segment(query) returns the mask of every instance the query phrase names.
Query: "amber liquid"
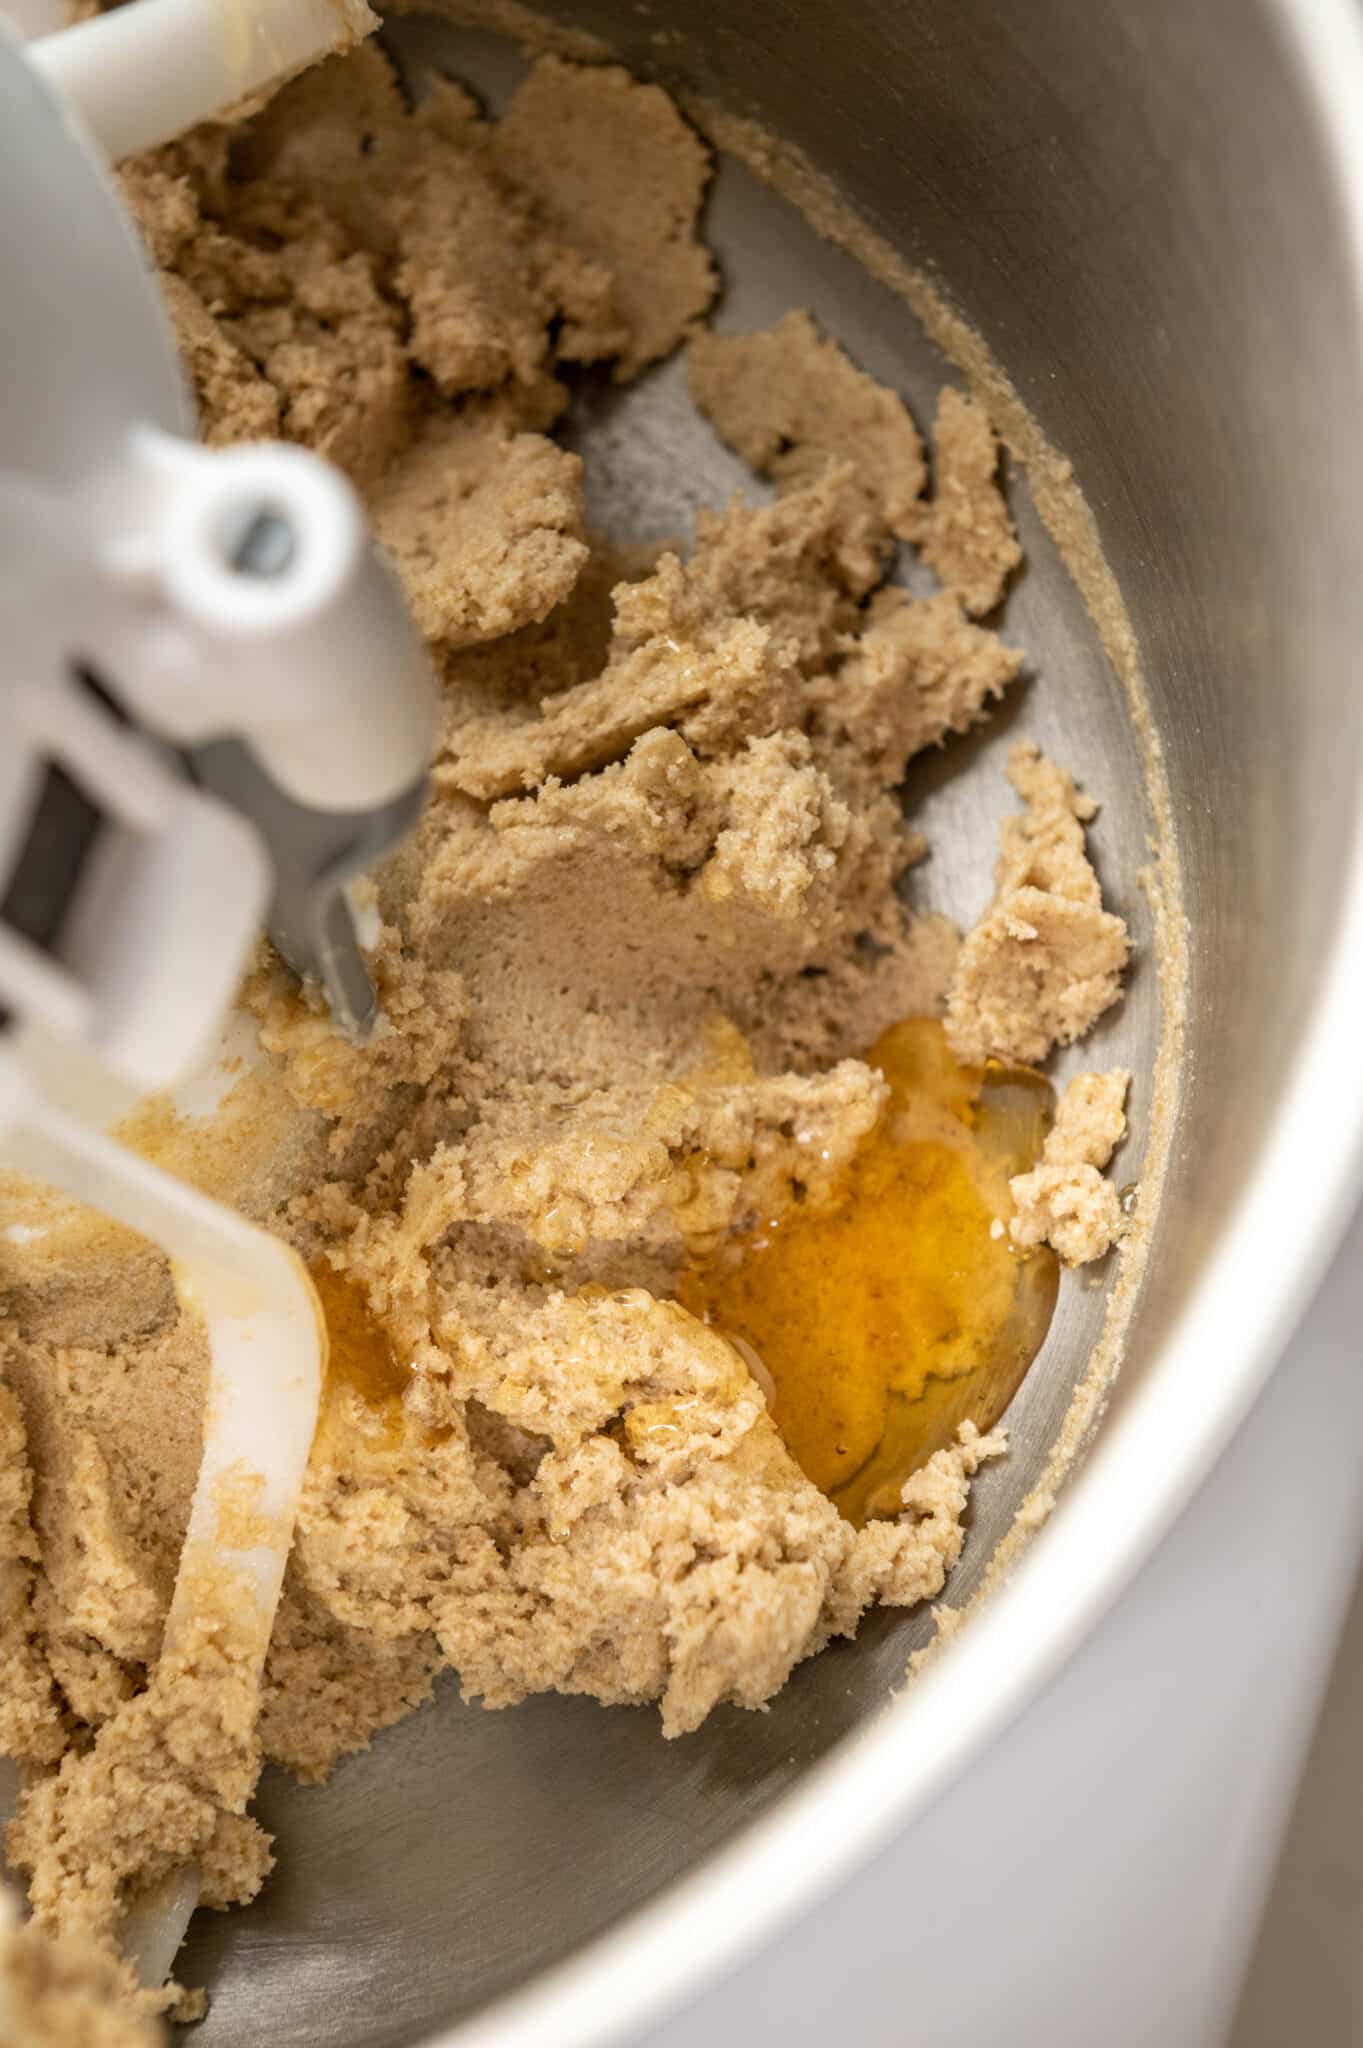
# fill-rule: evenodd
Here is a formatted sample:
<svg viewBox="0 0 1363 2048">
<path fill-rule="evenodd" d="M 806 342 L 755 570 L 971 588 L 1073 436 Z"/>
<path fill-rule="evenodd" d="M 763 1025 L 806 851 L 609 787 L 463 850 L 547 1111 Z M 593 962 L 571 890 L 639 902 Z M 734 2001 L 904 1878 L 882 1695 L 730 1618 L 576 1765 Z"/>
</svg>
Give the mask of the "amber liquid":
<svg viewBox="0 0 1363 2048">
<path fill-rule="evenodd" d="M 1035 1165 L 1052 1118 L 1054 1093 L 1043 1077 L 1025 1068 L 962 1068 L 950 1053 L 941 1023 L 924 1017 L 890 1029 L 866 1057 L 884 1073 L 892 1094 L 881 1120 L 859 1151 L 835 1200 L 814 1211 L 799 1204 L 750 1228 L 689 1269 L 678 1293 L 690 1311 L 755 1348 L 776 1386 L 775 1421 L 799 1465 L 853 1523 L 897 1511 L 902 1483 L 969 1419 L 988 1429 L 1004 1411 L 1046 1336 L 1058 1289 L 1058 1261 L 1047 1249 L 1018 1252 L 1008 1239 L 1009 1178 Z"/>
<path fill-rule="evenodd" d="M 817 1210 L 796 1206 L 732 1238 L 685 1274 L 678 1294 L 690 1312 L 753 1347 L 776 1385 L 774 1420 L 798 1463 L 854 1523 L 897 1511 L 902 1483 L 969 1419 L 986 1429 L 1003 1413 L 1045 1338 L 1056 1298 L 1059 1264 L 1047 1249 L 1019 1253 L 1008 1240 L 1009 1178 L 1035 1164 L 1051 1121 L 1054 1095 L 1044 1078 L 1026 1069 L 959 1066 L 936 1019 L 914 1019 L 891 1029 L 867 1056 L 891 1085 L 887 1110 L 855 1158 L 835 1200 Z M 396 1431 L 401 1428 L 401 1396 L 411 1377 L 357 1287 L 320 1260 L 311 1271 L 330 1338 L 324 1417 L 348 1388 Z"/>
<path fill-rule="evenodd" d="M 342 1387 L 351 1388 L 375 1409 L 396 1408 L 411 1375 L 394 1352 L 389 1340 L 371 1313 L 362 1291 L 355 1283 L 338 1275 L 328 1263 L 320 1259 L 311 1269 L 311 1276 L 322 1310 L 329 1342 L 325 1387 L 330 1394 Z"/>
</svg>

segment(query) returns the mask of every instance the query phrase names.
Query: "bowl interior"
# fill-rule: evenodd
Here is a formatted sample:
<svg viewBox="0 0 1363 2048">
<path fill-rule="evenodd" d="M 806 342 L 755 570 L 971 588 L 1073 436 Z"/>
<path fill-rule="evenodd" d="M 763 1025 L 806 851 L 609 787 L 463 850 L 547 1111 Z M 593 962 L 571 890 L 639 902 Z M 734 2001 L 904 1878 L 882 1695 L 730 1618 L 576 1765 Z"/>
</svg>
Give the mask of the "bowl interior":
<svg viewBox="0 0 1363 2048">
<path fill-rule="evenodd" d="M 1358 785 L 1359 721 L 1340 718 L 1349 672 L 1347 553 L 1360 531 L 1357 491 L 1336 424 L 1359 415 L 1357 327 L 1328 169 L 1272 9 L 1258 6 L 930 0 L 866 1 L 583 0 L 567 12 L 639 70 L 723 102 L 801 148 L 893 249 L 940 272 L 1049 434 L 1075 463 L 1137 630 L 1172 786 L 1194 939 L 1188 1064 L 1178 1145 L 1122 1384 L 1158 1368 L 1159 1344 L 1248 1177 L 1326 955 Z M 720 1712 L 698 1736 L 664 1745 L 652 1715 L 548 1699 L 499 1715 L 462 1707 L 453 1688 L 312 1792 L 270 1774 L 258 1806 L 279 1839 L 279 1870 L 254 1908 L 195 1931 L 183 1975 L 215 1986 L 201 2048 L 418 2042 L 600 1933 L 734 1834 L 887 1700 L 929 1624 L 913 1616 L 872 1620 L 859 1639 L 802 1667 L 767 1715 Z M 985 731 L 918 768 L 908 794 L 935 850 L 912 884 L 917 898 L 968 922 L 988 896 L 1008 741 L 1034 735 L 1103 800 L 1092 843 L 1108 896 L 1131 920 L 1138 951 L 1127 998 L 1082 1054 L 1138 1073 L 1128 1160 L 1141 1156 L 1160 1013 L 1150 908 L 1137 882 L 1152 830 L 1142 755 L 1123 690 L 1019 475 L 1010 484 L 1028 563 L 1006 610 L 1006 633 L 1026 651 L 1033 679 Z M 925 419 L 950 369 L 895 295 L 738 163 L 721 164 L 707 225 L 728 281 L 720 322 L 751 327 L 803 305 Z M 575 421 L 596 522 L 637 536 L 683 530 L 691 510 L 751 482 L 690 410 L 675 365 L 623 393 L 584 380 Z M 1048 1344 L 1010 1414 L 1013 1457 L 982 1475 L 954 1600 L 968 1594 L 1041 1468 L 1103 1322 L 1103 1284 L 1069 1278 Z M 404 16 L 390 33 L 415 78 L 430 64 L 467 79 L 495 106 L 522 66 L 512 46 L 480 31 Z"/>
</svg>

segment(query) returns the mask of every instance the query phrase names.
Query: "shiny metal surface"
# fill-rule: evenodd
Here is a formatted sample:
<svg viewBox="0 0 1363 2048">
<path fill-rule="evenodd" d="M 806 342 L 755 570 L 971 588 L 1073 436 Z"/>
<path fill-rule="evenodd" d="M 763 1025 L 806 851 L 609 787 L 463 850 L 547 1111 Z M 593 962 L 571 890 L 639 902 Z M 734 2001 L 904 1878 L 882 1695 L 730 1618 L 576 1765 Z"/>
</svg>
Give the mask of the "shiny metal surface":
<svg viewBox="0 0 1363 2048">
<path fill-rule="evenodd" d="M 551 1699 L 499 1716 L 462 1708 L 452 1690 L 313 1792 L 270 1777 L 259 1808 L 279 1837 L 280 1867 L 257 1907 L 195 1933 L 184 1974 L 215 1986 L 200 2048 L 270 2040 L 284 2048 L 385 2048 L 438 2039 L 472 2014 L 468 2041 L 564 2044 L 622 2037 L 643 2012 L 750 1942 L 929 1796 L 1091 1620 L 1196 1481 L 1266 1366 L 1347 1202 L 1363 1096 L 1343 1025 L 1363 983 L 1363 927 L 1355 892 L 1363 740 L 1356 667 L 1363 636 L 1363 351 L 1354 189 L 1331 152 L 1344 124 L 1328 103 L 1335 56 L 1358 60 L 1345 0 L 1297 8 L 1261 0 L 879 0 L 576 0 L 568 13 L 640 69 L 707 94 L 801 146 L 888 242 L 941 275 L 1079 473 L 1133 617 L 1173 787 L 1193 936 L 1189 1061 L 1177 1154 L 1124 1373 L 1091 1461 L 1013 1583 L 906 1698 L 889 1703 L 924 1623 L 886 1618 L 801 1670 L 767 1716 L 721 1713 L 699 1736 L 664 1746 L 649 1715 Z M 1007 615 L 1036 679 L 990 733 L 935 760 L 912 792 L 937 852 L 915 887 L 962 918 L 987 894 L 1006 739 L 1023 730 L 1052 745 L 1105 799 L 1094 842 L 1105 877 L 1143 944 L 1127 1002 L 1093 1049 L 1147 1071 L 1158 1018 L 1148 918 L 1136 880 L 1149 830 L 1125 703 L 1023 490 L 1016 503 L 1030 562 Z M 926 414 L 943 369 L 899 303 L 740 170 L 724 170 L 710 224 L 732 286 L 723 317 L 740 326 L 803 303 Z M 663 532 L 740 480 L 728 457 L 687 416 L 674 370 L 632 393 L 592 395 L 592 489 L 604 517 Z M 1040 1465 L 1099 1324 L 1100 1294 L 1076 1280 L 1012 1417 L 1016 1455 L 984 1478 L 957 1592 L 969 1591 Z M 414 64 L 435 57 L 496 97 L 515 64 L 484 37 L 404 22 L 400 36 Z"/>
</svg>

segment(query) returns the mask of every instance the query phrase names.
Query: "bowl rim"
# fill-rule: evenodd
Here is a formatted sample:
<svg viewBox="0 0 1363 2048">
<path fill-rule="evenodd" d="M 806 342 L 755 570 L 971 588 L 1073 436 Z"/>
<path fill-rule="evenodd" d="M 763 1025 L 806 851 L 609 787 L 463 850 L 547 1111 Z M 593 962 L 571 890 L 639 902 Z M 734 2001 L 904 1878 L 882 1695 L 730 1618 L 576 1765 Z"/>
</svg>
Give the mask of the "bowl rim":
<svg viewBox="0 0 1363 2048">
<path fill-rule="evenodd" d="M 958 1777 L 1072 1655 L 1169 1531 L 1251 1408 L 1313 1297 L 1363 1193 L 1363 1099 L 1342 1113 L 1336 1077 L 1357 1054 L 1357 1014 L 1363 998 L 1363 790 L 1327 967 L 1256 1173 L 1242 1191 L 1204 1272 L 1160 1348 L 1158 1363 L 1084 1461 L 1047 1526 L 1036 1535 L 982 1616 L 865 1727 L 847 1736 L 777 1803 L 688 1873 L 560 1962 L 458 2023 L 424 2036 L 427 2048 L 606 2048 L 694 1997 L 848 1877 Z M 1319 119 L 1320 144 L 1335 179 L 1363 329 L 1363 14 L 1353 0 L 1265 0 Z M 1286 1183 L 1300 1192 L 1287 1216 L 1272 1191 Z M 1264 1302 L 1264 1273 L 1273 1274 L 1272 1297 Z"/>
</svg>

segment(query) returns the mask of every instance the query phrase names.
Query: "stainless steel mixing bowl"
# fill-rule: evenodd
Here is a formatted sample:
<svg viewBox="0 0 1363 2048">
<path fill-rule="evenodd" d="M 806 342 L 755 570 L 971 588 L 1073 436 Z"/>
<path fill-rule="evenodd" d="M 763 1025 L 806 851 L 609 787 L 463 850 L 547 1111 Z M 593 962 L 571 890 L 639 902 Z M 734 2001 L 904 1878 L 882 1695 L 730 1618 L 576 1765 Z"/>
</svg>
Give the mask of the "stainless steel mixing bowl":
<svg viewBox="0 0 1363 2048">
<path fill-rule="evenodd" d="M 406 2043 L 569 2044 L 614 2038 L 761 1936 L 922 1805 L 1072 1646 L 1186 1499 L 1254 1393 L 1334 1240 L 1360 1176 L 1356 1014 L 1363 991 L 1363 889 L 1358 841 L 1363 754 L 1357 663 L 1363 642 L 1363 482 L 1355 440 L 1363 409 L 1363 56 L 1348 0 L 565 0 L 561 10 L 641 71 L 726 105 L 800 148 L 887 243 L 946 282 L 1082 482 L 1135 627 L 1168 770 L 1192 935 L 1188 1038 L 1174 1157 L 1119 1384 L 1082 1467 L 1009 1582 L 903 1696 L 891 1697 L 926 1623 L 889 1616 L 802 1669 L 766 1716 L 720 1713 L 700 1735 L 664 1746 L 650 1715 L 547 1699 L 499 1716 L 461 1707 L 452 1690 L 313 1792 L 268 1779 L 260 1807 L 279 1837 L 280 1869 L 255 1908 L 196 1932 L 184 1974 L 215 1986 L 200 2048 Z M 1104 797 L 1097 856 L 1143 947 L 1128 1001 L 1097 1047 L 1148 1074 L 1160 1016 L 1147 917 L 1136 881 L 1149 824 L 1127 706 L 1051 545 L 1018 489 L 1030 565 L 1007 618 L 1037 677 L 996 733 L 945 755 L 912 792 L 939 851 L 917 887 L 967 918 L 986 894 L 1007 733 L 1032 730 Z M 723 317 L 740 326 L 803 303 L 926 411 L 944 368 L 897 300 L 742 171 L 724 170 L 711 225 L 734 286 Z M 633 394 L 586 393 L 597 516 L 661 532 L 739 479 L 720 449 L 689 423 L 673 371 Z M 982 1483 L 957 1593 L 969 1592 L 1042 1463 L 1101 1320 L 1102 1294 L 1077 1280 L 1013 1416 L 1015 1456 Z M 413 64 L 436 59 L 498 97 L 516 62 L 484 36 L 404 21 L 399 38 Z"/>
</svg>

